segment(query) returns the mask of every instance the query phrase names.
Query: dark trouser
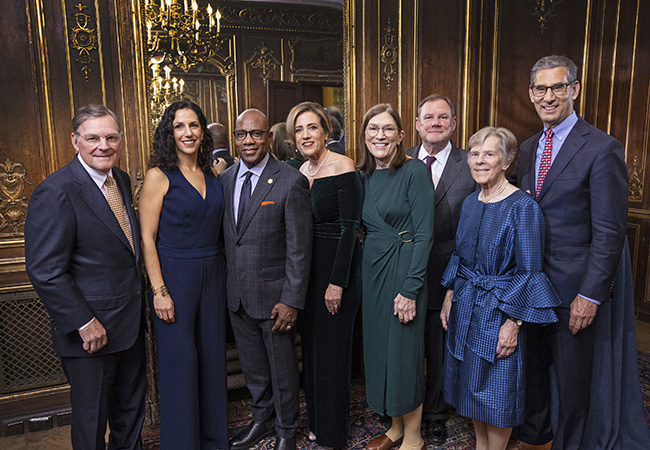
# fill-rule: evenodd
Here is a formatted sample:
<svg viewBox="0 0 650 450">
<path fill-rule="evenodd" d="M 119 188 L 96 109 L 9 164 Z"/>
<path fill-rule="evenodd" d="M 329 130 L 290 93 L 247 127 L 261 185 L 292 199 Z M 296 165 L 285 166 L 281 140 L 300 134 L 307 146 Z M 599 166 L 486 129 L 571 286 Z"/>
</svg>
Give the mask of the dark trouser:
<svg viewBox="0 0 650 450">
<path fill-rule="evenodd" d="M 277 320 L 273 319 L 258 320 L 250 317 L 241 306 L 237 312 L 230 311 L 230 316 L 244 378 L 252 397 L 251 403 L 253 420 L 257 423 L 267 422 L 275 416 L 275 426 L 278 436 L 284 438 L 294 437 L 298 426 L 299 410 L 299 374 L 297 357 L 294 345 L 295 329 L 284 333 L 270 331 Z"/>
<path fill-rule="evenodd" d="M 61 357 L 63 368 L 71 387 L 72 421 L 71 431 L 72 445 L 75 450 L 105 450 L 105 436 L 107 419 L 110 425 L 109 450 L 125 449 L 132 450 L 141 449 L 142 445 L 140 434 L 143 426 L 145 406 L 145 359 L 142 332 L 133 346 L 125 351 L 99 356 L 77 357 Z"/>
<path fill-rule="evenodd" d="M 425 389 L 425 397 L 423 407 L 423 420 L 433 420 L 444 421 L 447 411 L 447 405 L 444 400 L 442 391 L 443 379 L 445 335 L 439 316 L 441 310 L 427 310 L 427 314 L 425 328 L 425 350 L 427 379 Z"/>
<path fill-rule="evenodd" d="M 570 310 L 566 308 L 557 308 L 559 322 L 546 327 L 527 324 L 528 340 L 526 378 L 526 422 L 514 433 L 522 440 L 531 444 L 542 444 L 553 439 L 552 450 L 579 450 L 586 427 L 590 403 L 590 392 L 593 362 L 593 351 L 594 339 L 592 326 L 587 327 L 574 336 L 568 328 Z M 551 388 L 549 367 L 553 362 L 558 402 L 557 425 L 553 431 L 551 424 Z"/>
</svg>

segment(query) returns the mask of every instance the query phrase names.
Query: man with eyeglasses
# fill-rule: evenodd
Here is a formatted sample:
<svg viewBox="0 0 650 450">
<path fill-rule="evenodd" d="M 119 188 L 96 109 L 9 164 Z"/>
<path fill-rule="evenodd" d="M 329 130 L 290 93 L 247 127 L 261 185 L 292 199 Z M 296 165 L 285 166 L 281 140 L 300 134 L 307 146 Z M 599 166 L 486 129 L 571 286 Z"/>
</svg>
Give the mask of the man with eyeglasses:
<svg viewBox="0 0 650 450">
<path fill-rule="evenodd" d="M 437 94 L 433 94 L 419 102 L 416 125 L 421 141 L 421 145 L 406 149 L 407 155 L 421 160 L 428 166 L 435 188 L 435 207 L 434 239 L 427 270 L 428 302 L 425 332 L 425 350 L 427 378 L 423 408 L 423 428 L 425 436 L 430 443 L 438 447 L 446 442 L 447 434 L 445 419 L 448 410 L 442 392 L 442 377 L 444 350 L 444 331 L 439 317 L 446 290 L 440 283 L 442 275 L 451 256 L 455 249 L 455 240 L 461 207 L 465 197 L 477 189 L 468 167 L 466 152 L 453 144 L 450 139 L 456 127 L 456 118 L 454 105 L 447 97 Z"/>
<path fill-rule="evenodd" d="M 299 409 L 299 376 L 297 355 L 294 346 L 297 311 L 304 308 L 311 258 L 312 230 L 312 216 L 308 181 L 300 172 L 272 157 L 269 152 L 273 137 L 266 117 L 260 110 L 248 109 L 238 117 L 233 134 L 240 161 L 223 172 L 219 177 L 223 187 L 226 206 L 223 227 L 228 271 L 227 290 L 230 316 L 244 378 L 252 397 L 252 421 L 232 438 L 230 449 L 237 450 L 250 448 L 266 437 L 276 435 L 275 450 L 295 450 Z"/>
<path fill-rule="evenodd" d="M 576 65 L 566 57 L 553 55 L 542 58 L 532 67 L 529 96 L 544 126 L 544 130 L 522 143 L 515 176 L 518 185 L 537 200 L 545 216 L 546 242 L 543 268 L 563 302 L 557 309 L 559 322 L 545 327 L 525 324 L 528 348 L 526 422 L 518 431 L 520 439 L 533 444 L 541 444 L 553 439 L 552 449 L 632 448 L 629 430 L 623 431 L 631 415 L 620 421 L 615 411 L 634 396 L 619 398 L 606 406 L 615 382 L 608 375 L 613 370 L 632 375 L 624 381 L 629 392 L 640 391 L 634 339 L 633 298 L 619 293 L 633 288 L 626 285 L 624 268 L 630 269 L 626 241 L 628 181 L 624 149 L 620 142 L 586 122 L 574 112 L 574 103 L 580 91 Z M 632 329 L 632 352 L 622 356 L 608 337 L 609 333 L 620 333 L 624 327 Z M 556 423 L 551 431 L 550 397 L 557 398 Z M 625 324 L 618 322 L 613 313 L 617 308 L 629 310 Z M 551 396 L 549 369 L 552 360 L 554 369 L 556 395 Z M 613 367 L 612 355 L 624 358 L 626 367 Z M 609 430 L 615 428 L 612 441 L 607 444 Z"/>
<path fill-rule="evenodd" d="M 50 315 L 53 347 L 61 359 L 64 372 L 70 384 L 72 411 L 71 437 L 74 449 L 105 449 L 105 433 L 108 420 L 110 428 L 109 449 L 140 449 L 145 403 L 144 349 L 142 329 L 143 283 L 138 223 L 132 204 L 131 182 L 129 176 L 117 167 L 121 150 L 122 134 L 117 116 L 103 105 L 87 105 L 79 109 L 73 119 L 72 145 L 78 152 L 72 161 L 46 178 L 34 191 L 29 202 L 25 226 L 25 249 L 26 269 L 34 288 Z"/>
</svg>

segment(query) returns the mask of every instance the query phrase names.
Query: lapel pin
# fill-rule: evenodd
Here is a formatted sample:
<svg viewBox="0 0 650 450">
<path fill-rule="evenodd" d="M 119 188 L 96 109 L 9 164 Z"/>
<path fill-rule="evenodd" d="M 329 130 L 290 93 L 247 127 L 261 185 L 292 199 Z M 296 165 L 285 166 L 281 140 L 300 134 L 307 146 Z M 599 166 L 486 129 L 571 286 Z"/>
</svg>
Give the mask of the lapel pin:
<svg viewBox="0 0 650 450">
<path fill-rule="evenodd" d="M 268 184 L 272 184 L 273 183 L 273 179 L 271 178 L 270 177 L 267 181 Z"/>
</svg>

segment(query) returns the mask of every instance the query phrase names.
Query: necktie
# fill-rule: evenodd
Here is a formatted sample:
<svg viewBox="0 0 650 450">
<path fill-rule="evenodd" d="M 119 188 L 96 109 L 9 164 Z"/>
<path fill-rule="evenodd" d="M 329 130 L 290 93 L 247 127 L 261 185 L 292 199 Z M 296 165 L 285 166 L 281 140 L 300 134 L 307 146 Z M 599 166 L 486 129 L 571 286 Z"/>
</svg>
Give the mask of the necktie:
<svg viewBox="0 0 650 450">
<path fill-rule="evenodd" d="M 545 177 L 551 165 L 552 143 L 553 132 L 551 129 L 547 129 L 545 133 L 546 135 L 544 147 L 542 156 L 539 167 L 538 174 L 536 189 L 536 197 L 538 197 Z"/>
<path fill-rule="evenodd" d="M 126 213 L 122 198 L 115 182 L 112 176 L 108 176 L 105 181 L 104 185 L 106 188 L 108 202 L 111 209 L 114 214 L 132 249 L 135 252 L 132 234 L 126 219 Z"/>
<path fill-rule="evenodd" d="M 237 229 L 238 229 L 251 196 L 251 180 L 252 172 L 248 171 L 245 175 L 246 177 L 241 190 L 239 204 L 237 223 Z"/>
<path fill-rule="evenodd" d="M 429 171 L 431 176 L 434 183 L 434 188 L 437 183 L 437 178 L 433 172 L 432 165 L 436 160 L 435 156 L 429 155 L 425 157 L 425 162 Z"/>
</svg>

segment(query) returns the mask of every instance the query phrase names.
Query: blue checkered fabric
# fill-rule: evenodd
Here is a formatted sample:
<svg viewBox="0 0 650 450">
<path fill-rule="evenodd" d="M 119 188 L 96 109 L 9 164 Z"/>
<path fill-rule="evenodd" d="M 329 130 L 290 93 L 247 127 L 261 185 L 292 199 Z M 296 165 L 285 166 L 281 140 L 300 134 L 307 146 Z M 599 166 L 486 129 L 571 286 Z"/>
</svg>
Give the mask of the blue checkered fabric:
<svg viewBox="0 0 650 450">
<path fill-rule="evenodd" d="M 523 421 L 524 397 L 524 333 L 519 333 L 519 343 L 514 353 L 507 358 L 495 360 L 499 329 L 509 315 L 527 322 L 546 323 L 558 321 L 553 308 L 561 302 L 542 269 L 544 245 L 544 222 L 541 210 L 533 199 L 523 191 L 517 191 L 502 201 L 488 204 L 478 202 L 478 193 L 471 194 L 464 202 L 457 234 L 457 248 L 443 276 L 443 285 L 455 289 L 447 333 L 447 356 L 445 362 L 445 399 L 462 414 L 501 427 L 511 427 Z"/>
</svg>

